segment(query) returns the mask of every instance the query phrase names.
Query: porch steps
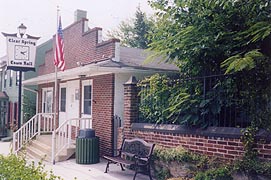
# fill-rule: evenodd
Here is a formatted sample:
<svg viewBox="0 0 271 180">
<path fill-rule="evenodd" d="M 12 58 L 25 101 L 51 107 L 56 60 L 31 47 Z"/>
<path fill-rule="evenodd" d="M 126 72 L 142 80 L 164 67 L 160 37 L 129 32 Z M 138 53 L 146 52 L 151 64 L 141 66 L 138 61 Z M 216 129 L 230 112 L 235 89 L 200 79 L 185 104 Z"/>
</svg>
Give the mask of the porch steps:
<svg viewBox="0 0 271 180">
<path fill-rule="evenodd" d="M 30 159 L 42 159 L 45 161 L 51 162 L 51 155 L 52 151 L 51 149 L 52 139 L 52 135 L 40 135 L 34 140 L 32 140 L 26 148 L 26 157 Z M 75 152 L 75 146 L 64 150 L 56 157 L 55 161 L 57 162 L 64 161 L 70 158 Z"/>
</svg>

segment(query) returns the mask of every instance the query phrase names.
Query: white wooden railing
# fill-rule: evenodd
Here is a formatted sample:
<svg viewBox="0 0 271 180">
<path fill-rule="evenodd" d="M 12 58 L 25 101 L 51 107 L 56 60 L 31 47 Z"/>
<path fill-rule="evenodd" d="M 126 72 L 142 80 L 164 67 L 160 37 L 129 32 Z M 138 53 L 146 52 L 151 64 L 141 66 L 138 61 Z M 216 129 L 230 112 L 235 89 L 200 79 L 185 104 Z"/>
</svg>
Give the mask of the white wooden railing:
<svg viewBox="0 0 271 180">
<path fill-rule="evenodd" d="M 23 146 L 36 136 L 39 135 L 41 134 L 39 133 L 44 133 L 49 132 L 47 133 L 53 132 L 54 128 L 54 114 L 52 113 L 38 113 L 28 121 L 15 132 L 13 134 L 13 151 L 16 155 L 18 151 L 23 148 Z"/>
<path fill-rule="evenodd" d="M 52 162 L 55 163 L 55 159 L 63 149 L 69 148 L 75 141 L 75 139 L 78 135 L 80 129 L 91 128 L 92 128 L 92 119 L 90 118 L 75 118 L 67 120 L 60 125 L 53 133 L 52 138 Z"/>
</svg>

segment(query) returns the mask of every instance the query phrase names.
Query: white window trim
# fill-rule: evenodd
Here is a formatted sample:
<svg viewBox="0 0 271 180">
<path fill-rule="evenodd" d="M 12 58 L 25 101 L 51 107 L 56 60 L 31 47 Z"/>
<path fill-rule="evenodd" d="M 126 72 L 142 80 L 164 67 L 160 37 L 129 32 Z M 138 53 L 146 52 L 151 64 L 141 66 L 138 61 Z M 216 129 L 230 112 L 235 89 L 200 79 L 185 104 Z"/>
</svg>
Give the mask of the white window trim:
<svg viewBox="0 0 271 180">
<path fill-rule="evenodd" d="M 68 112 L 67 111 L 67 96 L 68 88 L 66 83 L 61 83 L 59 87 L 59 93 L 58 98 L 59 96 L 59 102 L 58 102 L 59 104 L 58 108 L 59 106 L 59 112 L 64 113 Z M 64 112 L 60 111 L 61 109 L 60 110 L 61 106 L 61 88 L 66 88 L 66 108 L 65 106 L 66 111 Z"/>
<path fill-rule="evenodd" d="M 87 80 L 83 80 L 82 83 L 82 89 L 81 100 L 82 98 L 81 107 L 81 112 L 82 110 L 81 114 L 83 115 L 92 116 L 93 112 L 93 80 L 91 79 Z M 91 85 L 91 112 L 90 110 L 91 114 L 84 114 L 84 86 L 88 86 L 86 85 Z"/>
<path fill-rule="evenodd" d="M 52 96 L 53 94 L 51 105 L 51 109 L 52 107 L 51 111 L 53 112 L 53 103 L 54 99 L 53 101 L 54 95 L 53 87 L 48 87 L 50 88 L 42 88 L 42 111 L 40 112 L 45 113 L 50 113 L 48 112 L 43 112 L 44 108 L 44 103 L 45 105 L 44 101 L 45 101 L 44 97 L 44 93 L 50 91 L 52 91 Z"/>
</svg>

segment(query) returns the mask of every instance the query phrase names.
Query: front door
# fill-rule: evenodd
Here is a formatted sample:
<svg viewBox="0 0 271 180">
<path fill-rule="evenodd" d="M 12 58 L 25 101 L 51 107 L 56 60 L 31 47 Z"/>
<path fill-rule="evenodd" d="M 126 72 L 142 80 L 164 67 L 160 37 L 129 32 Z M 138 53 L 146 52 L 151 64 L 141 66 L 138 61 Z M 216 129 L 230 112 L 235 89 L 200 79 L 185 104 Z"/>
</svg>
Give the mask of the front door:
<svg viewBox="0 0 271 180">
<path fill-rule="evenodd" d="M 79 118 L 79 80 L 74 80 L 76 81 L 69 81 L 65 83 L 60 84 L 59 97 L 59 121 L 60 125 L 67 120 L 74 118 Z"/>
<path fill-rule="evenodd" d="M 80 107 L 79 100 L 79 80 L 74 80 L 76 81 L 68 81 L 67 84 L 67 115 L 67 119 L 75 118 L 79 118 L 79 105 Z"/>
</svg>

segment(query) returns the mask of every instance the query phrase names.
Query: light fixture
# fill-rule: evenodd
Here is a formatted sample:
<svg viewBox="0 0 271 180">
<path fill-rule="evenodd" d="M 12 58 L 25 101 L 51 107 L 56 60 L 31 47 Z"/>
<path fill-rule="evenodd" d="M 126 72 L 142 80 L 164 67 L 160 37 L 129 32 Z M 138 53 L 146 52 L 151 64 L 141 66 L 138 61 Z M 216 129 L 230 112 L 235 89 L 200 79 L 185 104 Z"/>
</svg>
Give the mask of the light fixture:
<svg viewBox="0 0 271 180">
<path fill-rule="evenodd" d="M 22 38 L 26 31 L 27 27 L 22 23 L 21 24 L 18 28 L 19 33 L 21 37 Z"/>
</svg>

